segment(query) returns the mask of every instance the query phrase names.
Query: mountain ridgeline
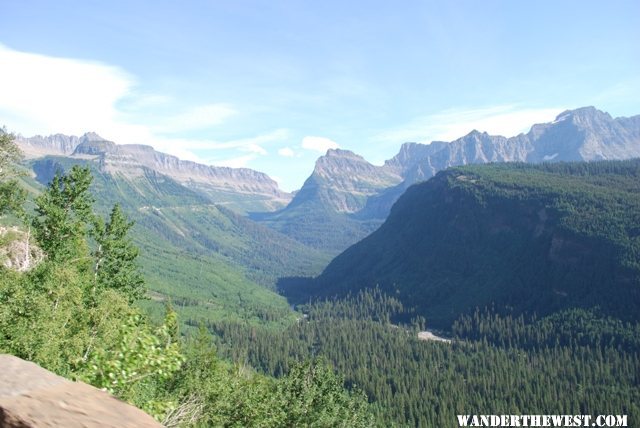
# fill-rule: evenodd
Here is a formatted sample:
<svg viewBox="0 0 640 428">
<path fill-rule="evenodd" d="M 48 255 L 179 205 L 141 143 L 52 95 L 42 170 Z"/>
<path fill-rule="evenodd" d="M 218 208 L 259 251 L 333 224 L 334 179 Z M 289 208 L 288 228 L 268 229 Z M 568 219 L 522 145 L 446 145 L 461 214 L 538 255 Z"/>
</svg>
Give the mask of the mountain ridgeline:
<svg viewBox="0 0 640 428">
<path fill-rule="evenodd" d="M 570 161 L 618 160 L 640 157 L 640 116 L 625 118 L 612 118 L 609 114 L 590 107 L 562 112 L 553 122 L 533 125 L 528 133 L 509 138 L 489 135 L 485 132 L 472 131 L 467 135 L 451 142 L 435 141 L 430 144 L 404 143 L 397 155 L 380 166 L 372 165 L 359 156 L 345 150 L 331 150 L 317 161 L 314 171 L 287 207 L 276 212 L 253 214 L 253 218 L 306 244 L 336 254 L 367 235 L 384 221 L 394 203 L 409 186 L 432 177 L 439 171 L 454 166 L 495 162 L 523 162 L 532 163 Z"/>
<path fill-rule="evenodd" d="M 569 161 L 618 160 L 640 157 L 640 116 L 615 118 L 590 106 L 562 112 L 553 122 L 533 125 L 528 133 L 512 137 L 494 136 L 475 130 L 452 142 L 434 141 L 429 144 L 405 143 L 394 157 L 379 166 L 370 163 L 360 156 L 348 150 L 332 149 L 317 160 L 314 170 L 298 192 L 293 195 L 279 189 L 276 182 L 265 174 L 250 169 L 208 166 L 189 161 L 185 161 L 143 145 L 117 145 L 93 133 L 75 137 L 58 134 L 46 137 L 19 138 L 17 142 L 28 158 L 39 158 L 50 155 L 94 160 L 105 171 L 131 177 L 141 176 L 144 167 L 169 177 L 183 186 L 204 196 L 212 203 L 224 206 L 280 232 L 301 243 L 333 256 L 365 237 L 383 223 L 394 203 L 409 186 L 428 179 L 440 171 L 453 166 L 494 162 L 524 162 L 531 163 Z"/>
<path fill-rule="evenodd" d="M 364 208 L 369 198 L 390 187 L 397 185 L 402 179 L 399 175 L 385 168 L 372 165 L 363 158 L 347 150 L 332 149 L 318 159 L 313 172 L 287 207 L 281 211 L 262 213 L 251 213 L 252 218 L 305 244 L 335 254 L 373 231 L 381 224 L 378 220 L 356 219 L 353 215 Z"/>
<path fill-rule="evenodd" d="M 334 259 L 319 277 L 302 287 L 296 283 L 286 283 L 285 292 L 302 302 L 310 297 L 338 296 L 377 286 L 426 318 L 429 325 L 449 329 L 453 320 L 478 308 L 491 307 L 510 314 L 533 313 L 544 315 L 572 307 L 592 308 L 624 320 L 637 320 L 640 308 L 640 160 L 584 163 L 526 164 L 498 164 L 457 167 L 438 173 L 432 180 L 410 187 L 394 206 L 386 222 L 375 232 Z"/>
<path fill-rule="evenodd" d="M 98 163 L 104 171 L 130 177 L 138 177 L 144 174 L 145 169 L 149 169 L 169 177 L 186 187 L 200 193 L 216 204 L 225 205 L 239 212 L 262 210 L 267 211 L 283 207 L 290 201 L 291 195 L 279 189 L 277 183 L 265 174 L 251 169 L 208 166 L 191 161 L 181 160 L 176 157 L 154 150 L 151 146 L 136 144 L 118 145 L 101 137 L 94 133 L 87 133 L 80 137 L 58 134 L 46 137 L 19 138 L 17 143 L 27 158 L 40 158 L 46 156 L 60 156 L 92 160 Z"/>
</svg>

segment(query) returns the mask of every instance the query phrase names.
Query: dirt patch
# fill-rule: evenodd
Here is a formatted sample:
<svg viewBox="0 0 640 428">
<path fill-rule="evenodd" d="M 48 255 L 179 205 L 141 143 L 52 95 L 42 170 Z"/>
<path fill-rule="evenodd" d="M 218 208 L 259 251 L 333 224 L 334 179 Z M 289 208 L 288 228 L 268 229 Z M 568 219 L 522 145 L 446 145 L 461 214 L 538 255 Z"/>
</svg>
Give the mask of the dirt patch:
<svg viewBox="0 0 640 428">
<path fill-rule="evenodd" d="M 446 338 L 441 337 L 434 334 L 433 332 L 426 330 L 427 331 L 422 331 L 418 332 L 418 339 L 421 340 L 430 341 L 434 341 L 446 343 L 451 343 L 451 340 Z"/>
</svg>

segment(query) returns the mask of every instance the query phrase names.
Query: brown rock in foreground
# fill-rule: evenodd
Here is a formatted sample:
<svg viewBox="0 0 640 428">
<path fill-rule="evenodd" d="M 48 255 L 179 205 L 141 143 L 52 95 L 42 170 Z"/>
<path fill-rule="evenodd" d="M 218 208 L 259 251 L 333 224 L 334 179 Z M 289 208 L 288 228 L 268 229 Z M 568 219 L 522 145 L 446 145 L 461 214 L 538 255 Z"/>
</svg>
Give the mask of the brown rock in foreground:
<svg viewBox="0 0 640 428">
<path fill-rule="evenodd" d="M 67 428 L 80 427 L 162 427 L 153 418 L 140 410 L 115 398 L 107 393 L 80 382 L 73 382 L 56 375 L 35 364 L 10 355 L 0 355 L 0 427 L 19 428 L 52 427 L 63 427 Z"/>
</svg>

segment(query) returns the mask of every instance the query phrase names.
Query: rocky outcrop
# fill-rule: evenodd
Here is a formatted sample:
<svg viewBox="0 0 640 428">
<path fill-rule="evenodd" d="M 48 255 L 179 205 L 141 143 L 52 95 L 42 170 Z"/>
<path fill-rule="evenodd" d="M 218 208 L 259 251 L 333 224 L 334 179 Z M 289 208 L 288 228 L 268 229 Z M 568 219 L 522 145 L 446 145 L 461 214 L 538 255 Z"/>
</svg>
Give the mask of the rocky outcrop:
<svg viewBox="0 0 640 428">
<path fill-rule="evenodd" d="M 90 428 L 107 427 L 144 427 L 153 428 L 163 426 L 142 411 L 115 398 L 107 393 L 81 382 L 73 382 L 56 375 L 34 364 L 10 355 L 0 355 L 0 426 L 10 428 L 63 427 L 67 428 L 82 427 Z"/>
<path fill-rule="evenodd" d="M 6 268 L 22 272 L 29 270 L 39 263 L 44 257 L 44 253 L 37 245 L 34 238 L 31 236 L 30 231 L 23 231 L 16 227 L 6 227 L 0 226 L 0 264 Z"/>
<path fill-rule="evenodd" d="M 80 138 L 76 136 L 69 136 L 61 134 L 54 134 L 56 135 L 44 136 L 39 135 L 29 138 L 19 136 L 15 139 L 17 144 L 27 158 L 36 158 L 49 155 L 71 155 L 80 142 Z"/>
<path fill-rule="evenodd" d="M 291 202 L 290 206 L 294 207 L 309 202 L 319 202 L 331 211 L 339 213 L 350 213 L 357 212 L 365 206 L 368 197 L 377 194 L 384 189 L 396 185 L 402 181 L 402 177 L 390 168 L 372 165 L 360 156 L 348 150 L 330 149 L 325 156 L 320 157 L 316 162 L 314 170 L 312 174 Z"/>
</svg>

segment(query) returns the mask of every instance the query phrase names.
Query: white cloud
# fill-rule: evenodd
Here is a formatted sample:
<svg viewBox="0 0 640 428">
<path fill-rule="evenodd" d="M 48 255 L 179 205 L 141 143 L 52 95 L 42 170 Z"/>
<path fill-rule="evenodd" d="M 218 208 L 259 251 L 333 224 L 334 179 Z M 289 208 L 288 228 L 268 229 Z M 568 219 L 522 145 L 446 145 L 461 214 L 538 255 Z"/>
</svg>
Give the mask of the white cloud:
<svg viewBox="0 0 640 428">
<path fill-rule="evenodd" d="M 286 157 L 294 157 L 295 155 L 294 151 L 291 148 L 287 147 L 283 147 L 278 150 L 278 154 L 281 156 Z"/>
<path fill-rule="evenodd" d="M 308 150 L 319 152 L 323 154 L 330 149 L 335 149 L 340 147 L 336 142 L 324 137 L 310 136 L 305 136 L 302 141 L 301 147 Z"/>
<path fill-rule="evenodd" d="M 262 147 L 256 144 L 250 144 L 248 145 L 240 148 L 240 150 L 245 152 L 254 153 L 261 155 L 267 155 L 267 151 Z"/>
<path fill-rule="evenodd" d="M 130 93 L 128 96 L 119 101 L 118 106 L 123 110 L 129 112 L 134 112 L 162 106 L 163 107 L 169 105 L 176 100 L 166 95 L 152 94 L 142 94 Z"/>
<path fill-rule="evenodd" d="M 134 78 L 119 68 L 95 62 L 81 61 L 72 59 L 56 58 L 12 50 L 0 44 L 0 89 L 0 114 L 11 122 L 6 125 L 23 133 L 40 133 L 47 134 L 59 132 L 77 135 L 87 130 L 95 130 L 114 127 L 118 113 L 114 106 L 116 102 L 127 94 L 135 83 Z"/>
<path fill-rule="evenodd" d="M 194 107 L 182 113 L 163 119 L 162 123 L 153 127 L 153 131 L 164 133 L 173 133 L 194 130 L 206 129 L 220 124 L 238 112 L 227 104 L 208 104 Z"/>
<path fill-rule="evenodd" d="M 472 109 L 452 109 L 416 119 L 400 127 L 383 132 L 376 136 L 375 140 L 396 144 L 409 141 L 427 143 L 436 140 L 451 141 L 466 135 L 474 129 L 496 135 L 501 135 L 509 137 L 527 131 L 533 124 L 550 121 L 566 108 L 551 108 L 525 109 L 507 105 Z"/>
<path fill-rule="evenodd" d="M 172 99 L 163 95 L 149 94 L 135 95 L 136 80 L 122 69 L 101 63 L 20 52 L 0 44 L 0 103 L 0 117 L 10 130 L 25 135 L 62 133 L 73 135 L 80 135 L 88 131 L 95 131 L 104 137 L 120 143 L 140 143 L 172 147 L 169 153 L 188 150 L 187 140 L 167 139 L 157 135 L 158 132 L 180 131 L 203 128 L 219 124 L 236 113 L 233 108 L 225 104 L 210 104 L 194 107 L 182 113 L 156 118 L 163 125 L 142 124 L 131 121 L 131 115 L 123 112 L 117 106 L 135 110 L 151 106 L 168 104 Z"/>
<path fill-rule="evenodd" d="M 250 162 L 255 159 L 258 155 L 254 153 L 245 155 L 224 160 L 216 160 L 209 163 L 217 166 L 224 166 L 234 168 L 240 168 L 247 167 Z"/>
</svg>

